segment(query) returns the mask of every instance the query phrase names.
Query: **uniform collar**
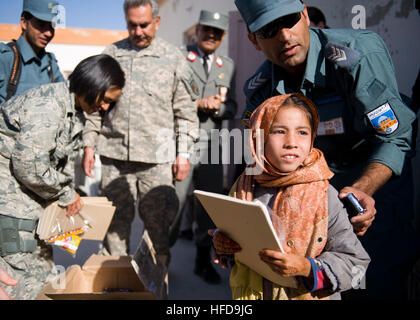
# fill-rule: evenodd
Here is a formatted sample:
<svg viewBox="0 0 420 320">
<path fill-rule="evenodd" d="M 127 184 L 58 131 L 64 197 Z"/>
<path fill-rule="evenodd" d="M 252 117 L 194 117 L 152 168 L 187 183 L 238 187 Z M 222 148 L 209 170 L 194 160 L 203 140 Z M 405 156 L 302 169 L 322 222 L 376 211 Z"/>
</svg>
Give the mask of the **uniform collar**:
<svg viewBox="0 0 420 320">
<path fill-rule="evenodd" d="M 317 34 L 311 29 L 309 29 L 310 35 L 310 44 L 308 52 L 305 74 L 304 75 L 304 79 L 317 86 L 325 87 L 326 83 L 326 63 L 323 48 L 320 40 Z"/>
<path fill-rule="evenodd" d="M 160 48 L 159 42 L 160 44 L 159 38 L 155 36 L 151 43 L 148 47 L 141 49 L 137 47 L 132 44 L 129 38 L 127 39 L 130 45 L 131 49 L 136 51 L 138 52 L 138 56 L 153 56 L 160 57 L 160 53 L 159 46 Z"/>
<path fill-rule="evenodd" d="M 201 50 L 197 47 L 197 51 L 199 56 L 200 56 L 201 59 L 203 59 L 203 58 L 206 54 Z M 212 53 L 207 55 L 210 62 L 210 63 L 214 60 L 214 56 L 215 56 L 214 52 Z"/>
<path fill-rule="evenodd" d="M 24 63 L 27 63 L 33 59 L 34 59 L 39 62 L 42 62 L 43 58 L 45 55 L 45 51 L 43 48 L 41 51 L 41 57 L 38 57 L 30 45 L 23 36 L 22 34 L 17 41 L 17 42 L 22 59 Z"/>
</svg>

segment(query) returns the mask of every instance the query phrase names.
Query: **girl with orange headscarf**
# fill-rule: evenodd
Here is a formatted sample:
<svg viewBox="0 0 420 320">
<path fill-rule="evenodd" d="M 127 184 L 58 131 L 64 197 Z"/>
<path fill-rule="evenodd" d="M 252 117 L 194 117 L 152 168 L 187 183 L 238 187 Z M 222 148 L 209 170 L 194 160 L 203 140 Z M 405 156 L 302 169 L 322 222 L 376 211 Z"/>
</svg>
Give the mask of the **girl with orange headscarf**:
<svg viewBox="0 0 420 320">
<path fill-rule="evenodd" d="M 313 147 L 319 121 L 319 116 L 315 105 L 302 94 L 296 93 L 273 97 L 267 100 L 255 110 L 251 117 L 251 130 L 250 145 L 255 163 L 247 168 L 232 188 L 231 195 L 237 198 L 250 201 L 257 199 L 264 203 L 269 209 L 274 227 L 283 243 L 286 253 L 282 253 L 278 250 L 263 249 L 260 253 L 260 259 L 269 265 L 272 270 L 286 277 L 294 276 L 298 284 L 297 288 L 282 287 L 264 278 L 237 260 L 231 270 L 230 283 L 234 299 L 340 299 L 339 292 L 356 287 L 371 260 L 354 233 L 346 211 L 338 197 L 338 192 L 328 183 L 333 174 L 329 169 L 321 151 Z M 210 231 L 217 254 L 233 254 L 241 249 L 239 245 L 221 232 Z"/>
</svg>

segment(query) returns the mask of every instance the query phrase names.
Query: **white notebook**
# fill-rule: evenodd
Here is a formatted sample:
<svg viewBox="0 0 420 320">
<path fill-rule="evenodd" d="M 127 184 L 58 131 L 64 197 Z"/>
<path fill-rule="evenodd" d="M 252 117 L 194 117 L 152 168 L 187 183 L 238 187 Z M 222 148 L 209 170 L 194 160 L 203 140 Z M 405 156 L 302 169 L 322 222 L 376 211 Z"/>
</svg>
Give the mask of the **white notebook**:
<svg viewBox="0 0 420 320">
<path fill-rule="evenodd" d="M 238 260 L 252 269 L 268 280 L 283 286 L 295 288 L 298 286 L 294 277 L 284 277 L 275 272 L 264 262 L 260 259 L 259 252 L 263 249 L 276 249 L 284 251 L 273 227 L 270 216 L 265 206 L 259 201 L 250 202 L 219 194 L 199 190 L 195 190 L 194 193 L 205 209 L 217 227 L 233 240 L 241 246 L 242 250 L 234 255 Z"/>
</svg>

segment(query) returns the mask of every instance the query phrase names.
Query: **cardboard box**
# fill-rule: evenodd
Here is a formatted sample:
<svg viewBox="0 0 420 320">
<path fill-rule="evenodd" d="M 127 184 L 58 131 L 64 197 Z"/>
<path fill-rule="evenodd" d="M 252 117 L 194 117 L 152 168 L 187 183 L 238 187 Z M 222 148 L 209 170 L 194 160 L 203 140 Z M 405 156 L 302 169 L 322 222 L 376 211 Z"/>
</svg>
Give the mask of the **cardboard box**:
<svg viewBox="0 0 420 320">
<path fill-rule="evenodd" d="M 65 284 L 64 289 L 54 289 L 53 283 L 48 283 L 37 299 L 42 300 L 141 300 L 150 300 L 155 299 L 155 295 L 146 289 L 133 268 L 130 256 L 108 256 L 92 255 L 85 263 L 82 267 L 75 265 L 71 266 L 65 273 Z M 110 292 L 104 293 L 104 289 L 117 289 L 128 290 L 131 292 Z"/>
</svg>

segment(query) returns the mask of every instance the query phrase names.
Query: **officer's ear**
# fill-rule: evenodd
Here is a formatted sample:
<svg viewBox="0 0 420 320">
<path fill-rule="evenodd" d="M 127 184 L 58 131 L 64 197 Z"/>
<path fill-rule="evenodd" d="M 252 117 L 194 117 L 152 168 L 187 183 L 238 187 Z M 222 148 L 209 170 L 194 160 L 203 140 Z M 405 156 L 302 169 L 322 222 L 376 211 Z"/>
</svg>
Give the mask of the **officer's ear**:
<svg viewBox="0 0 420 320">
<path fill-rule="evenodd" d="M 256 37 L 254 33 L 249 32 L 248 34 L 248 38 L 251 43 L 253 44 L 257 51 L 261 51 L 261 49 L 259 45 L 258 44 Z"/>
<path fill-rule="evenodd" d="M 22 16 L 20 20 L 20 24 L 22 32 L 26 32 L 26 31 L 28 27 L 28 22 L 29 24 L 28 20 L 27 20 Z"/>
<path fill-rule="evenodd" d="M 309 27 L 311 23 L 310 20 L 307 10 L 307 6 L 305 5 L 304 4 L 304 9 L 302 13 L 303 13 L 304 17 L 305 20 L 308 26 Z"/>
<path fill-rule="evenodd" d="M 161 17 L 159 16 L 157 16 L 155 20 L 155 30 L 156 32 L 159 28 L 159 26 L 161 19 Z"/>
</svg>

